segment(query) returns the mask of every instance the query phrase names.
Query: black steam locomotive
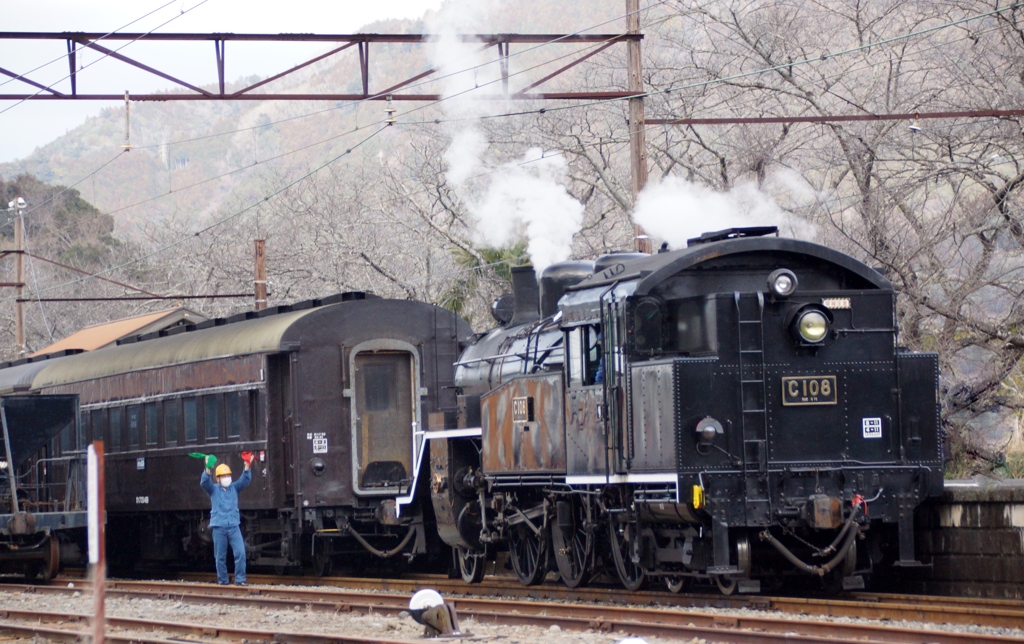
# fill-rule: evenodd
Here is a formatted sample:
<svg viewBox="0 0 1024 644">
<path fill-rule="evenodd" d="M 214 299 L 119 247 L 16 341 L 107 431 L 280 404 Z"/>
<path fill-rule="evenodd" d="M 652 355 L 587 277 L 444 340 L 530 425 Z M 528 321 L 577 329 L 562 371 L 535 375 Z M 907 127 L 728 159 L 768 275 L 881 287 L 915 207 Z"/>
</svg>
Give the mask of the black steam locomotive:
<svg viewBox="0 0 1024 644">
<path fill-rule="evenodd" d="M 161 569 L 210 562 L 206 496 L 198 486 L 199 465 L 188 452 L 213 453 L 236 468 L 241 450 L 257 453 L 253 483 L 240 499 L 250 564 L 282 570 L 311 565 L 318 574 L 368 559 L 451 561 L 467 582 L 480 581 L 488 559 L 507 556 L 522 583 L 537 583 L 553 570 L 573 588 L 608 570 L 631 589 L 657 577 L 677 592 L 694 580 L 716 581 L 723 592 L 752 591 L 784 574 L 809 573 L 836 587 L 861 585 L 874 566 L 914 566 L 913 511 L 924 498 L 942 490 L 942 447 L 939 435 L 936 355 L 909 353 L 898 347 L 893 286 L 877 271 L 823 246 L 769 236 L 775 229 L 738 229 L 701 236 L 683 250 L 652 255 L 620 254 L 551 266 L 537 280 L 531 267 L 513 269 L 514 294 L 495 303 L 501 326 L 476 338 L 462 319 L 433 305 L 349 294 L 178 328 L 83 355 L 57 357 L 0 370 L 0 392 L 79 398 L 81 423 L 49 423 L 31 459 L 17 458 L 8 469 L 36 507 L 81 509 L 80 451 L 91 439 L 105 439 L 109 554 L 115 565 Z M 22 544 L 40 536 L 25 528 L 16 536 Z M 54 571 L 52 540 L 42 565 Z"/>
<path fill-rule="evenodd" d="M 512 315 L 462 354 L 456 375 L 462 433 L 431 442 L 431 487 L 440 536 L 455 549 L 464 580 L 480 580 L 483 561 L 504 547 L 521 582 L 535 584 L 554 566 L 567 586 L 578 586 L 602 567 L 614 570 L 623 585 L 634 590 L 648 578 L 661 578 L 675 592 L 696 580 L 715 580 L 722 592 L 752 591 L 793 572 L 816 575 L 833 587 L 861 587 L 874 565 L 914 566 L 913 513 L 919 502 L 943 490 L 942 446 L 939 434 L 937 355 L 906 352 L 898 346 L 894 288 L 879 272 L 823 246 L 770 236 L 774 228 L 728 230 L 691 240 L 687 249 L 648 255 L 627 254 L 551 266 L 541 275 L 539 296 L 531 269 L 514 272 L 515 300 Z"/>
</svg>

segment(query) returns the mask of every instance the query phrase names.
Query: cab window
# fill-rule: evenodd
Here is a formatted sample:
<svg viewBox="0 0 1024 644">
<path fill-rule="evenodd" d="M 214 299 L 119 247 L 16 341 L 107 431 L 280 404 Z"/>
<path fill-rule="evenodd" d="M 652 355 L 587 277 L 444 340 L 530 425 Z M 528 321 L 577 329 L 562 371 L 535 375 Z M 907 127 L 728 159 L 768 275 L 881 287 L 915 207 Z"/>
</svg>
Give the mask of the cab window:
<svg viewBox="0 0 1024 644">
<path fill-rule="evenodd" d="M 567 345 L 568 355 L 566 361 L 568 365 L 570 386 L 585 386 L 599 384 L 603 381 L 604 372 L 602 350 L 602 336 L 597 325 L 587 325 L 570 329 L 567 333 Z"/>
</svg>

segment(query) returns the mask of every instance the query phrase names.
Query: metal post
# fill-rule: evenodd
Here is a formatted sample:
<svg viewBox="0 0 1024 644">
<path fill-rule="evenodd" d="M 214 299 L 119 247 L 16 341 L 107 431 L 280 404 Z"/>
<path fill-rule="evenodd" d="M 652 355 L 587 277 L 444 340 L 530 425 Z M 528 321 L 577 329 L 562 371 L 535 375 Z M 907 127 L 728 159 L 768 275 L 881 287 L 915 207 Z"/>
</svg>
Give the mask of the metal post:
<svg viewBox="0 0 1024 644">
<path fill-rule="evenodd" d="M 26 353 L 26 347 L 23 304 L 22 299 L 25 280 L 24 279 L 24 227 L 23 208 L 18 208 L 15 220 L 16 272 L 15 301 L 15 321 L 16 343 L 19 357 L 23 357 Z"/>
<path fill-rule="evenodd" d="M 635 205 L 638 196 L 647 184 L 647 165 L 645 133 L 644 100 L 642 96 L 628 99 L 631 172 L 633 201 Z M 643 93 L 641 52 L 639 39 L 634 39 L 627 42 L 628 89 L 630 93 L 639 94 Z M 639 11 L 639 0 L 626 0 L 627 22 L 627 33 L 640 34 Z M 652 252 L 650 240 L 641 226 L 634 224 L 635 250 L 648 253 Z"/>
<path fill-rule="evenodd" d="M 266 308 L 268 303 L 267 294 L 265 252 L 265 240 L 258 238 L 255 242 L 255 282 L 254 280 L 255 306 L 255 310 L 261 310 Z"/>
<path fill-rule="evenodd" d="M 89 446 L 87 459 L 88 517 L 88 539 L 89 561 L 93 568 L 94 614 L 92 644 L 103 644 L 105 637 L 105 510 L 104 442 L 100 440 L 94 442 Z"/>
<path fill-rule="evenodd" d="M 12 513 L 16 515 L 20 512 L 17 496 L 16 483 L 16 471 L 12 456 L 6 413 L 5 400 L 0 398 L 0 420 L 2 424 L 4 439 L 4 445 L 6 454 L 7 470 L 12 502 Z"/>
</svg>

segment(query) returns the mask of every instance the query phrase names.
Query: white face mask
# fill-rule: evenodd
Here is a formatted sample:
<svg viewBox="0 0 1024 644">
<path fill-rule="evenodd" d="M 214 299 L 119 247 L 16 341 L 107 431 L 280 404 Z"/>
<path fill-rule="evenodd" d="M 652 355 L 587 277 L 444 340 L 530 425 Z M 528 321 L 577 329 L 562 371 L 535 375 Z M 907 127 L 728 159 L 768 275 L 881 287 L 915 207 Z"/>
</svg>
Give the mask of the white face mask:
<svg viewBox="0 0 1024 644">
<path fill-rule="evenodd" d="M 220 485 L 224 488 L 228 488 L 232 482 L 232 478 L 229 476 L 224 476 L 219 479 Z"/>
</svg>

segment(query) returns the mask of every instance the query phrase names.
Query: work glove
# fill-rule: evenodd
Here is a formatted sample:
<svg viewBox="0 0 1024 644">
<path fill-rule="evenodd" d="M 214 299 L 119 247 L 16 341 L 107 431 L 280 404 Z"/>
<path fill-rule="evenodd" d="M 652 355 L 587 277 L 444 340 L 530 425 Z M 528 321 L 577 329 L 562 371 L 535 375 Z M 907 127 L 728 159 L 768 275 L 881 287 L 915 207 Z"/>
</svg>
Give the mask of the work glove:
<svg viewBox="0 0 1024 644">
<path fill-rule="evenodd" d="M 249 451 L 245 451 L 241 453 L 241 457 L 243 461 L 247 465 L 251 467 L 252 462 L 255 458 L 255 454 Z"/>
<path fill-rule="evenodd" d="M 206 456 L 205 460 L 206 468 L 212 470 L 215 466 L 217 462 L 217 457 L 211 454 Z"/>
</svg>

